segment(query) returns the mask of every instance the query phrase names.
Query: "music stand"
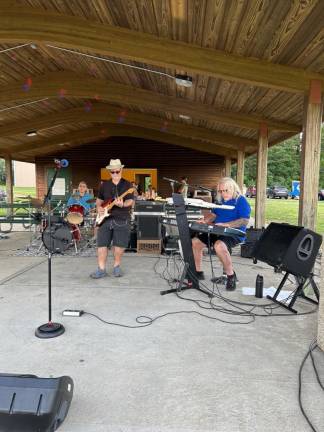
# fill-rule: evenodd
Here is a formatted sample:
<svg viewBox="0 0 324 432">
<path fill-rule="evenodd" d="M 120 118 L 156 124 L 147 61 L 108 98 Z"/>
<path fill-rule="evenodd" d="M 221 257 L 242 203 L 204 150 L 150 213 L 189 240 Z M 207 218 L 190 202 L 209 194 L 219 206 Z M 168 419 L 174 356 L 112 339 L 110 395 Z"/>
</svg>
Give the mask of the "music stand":
<svg viewBox="0 0 324 432">
<path fill-rule="evenodd" d="M 180 194 L 173 193 L 172 196 L 175 209 L 177 224 L 179 233 L 179 237 L 183 254 L 184 261 L 187 266 L 185 267 L 186 273 L 185 275 L 188 282 L 185 286 L 179 286 L 178 288 L 161 291 L 160 294 L 163 295 L 179 291 L 190 289 L 195 289 L 202 292 L 212 298 L 212 294 L 206 290 L 201 289 L 199 286 L 199 281 L 197 276 L 193 253 L 189 227 L 185 206 L 185 202 L 183 196 Z"/>
<path fill-rule="evenodd" d="M 62 166 L 56 166 L 54 175 L 48 188 L 47 193 L 44 199 L 43 205 L 47 204 L 48 208 L 48 214 L 47 221 L 49 232 L 50 242 L 49 247 L 46 246 L 48 254 L 48 322 L 39 326 L 35 331 L 35 336 L 43 339 L 56 337 L 64 333 L 65 329 L 63 325 L 59 323 L 52 322 L 52 293 L 51 288 L 52 284 L 51 275 L 51 262 L 52 254 L 55 253 L 54 246 L 54 237 L 52 232 L 51 219 L 51 207 L 52 189 L 56 179 L 59 170 Z"/>
</svg>

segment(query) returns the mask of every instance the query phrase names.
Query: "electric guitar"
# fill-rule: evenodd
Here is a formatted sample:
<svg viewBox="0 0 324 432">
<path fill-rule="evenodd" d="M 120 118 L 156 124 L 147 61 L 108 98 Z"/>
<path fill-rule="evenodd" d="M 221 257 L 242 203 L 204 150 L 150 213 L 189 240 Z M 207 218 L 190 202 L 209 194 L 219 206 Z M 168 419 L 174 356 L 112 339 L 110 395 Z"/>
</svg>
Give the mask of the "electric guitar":
<svg viewBox="0 0 324 432">
<path fill-rule="evenodd" d="M 100 226 L 107 217 L 110 217 L 110 212 L 112 208 L 115 204 L 116 203 L 116 199 L 114 200 L 109 200 L 105 202 L 101 203 L 103 204 L 100 206 L 104 208 L 104 212 L 102 215 L 98 214 L 97 213 L 96 221 L 96 225 L 99 226 Z M 118 198 L 125 198 L 123 197 L 133 192 L 134 190 L 134 188 L 129 188 L 128 190 L 121 194 Z"/>
</svg>

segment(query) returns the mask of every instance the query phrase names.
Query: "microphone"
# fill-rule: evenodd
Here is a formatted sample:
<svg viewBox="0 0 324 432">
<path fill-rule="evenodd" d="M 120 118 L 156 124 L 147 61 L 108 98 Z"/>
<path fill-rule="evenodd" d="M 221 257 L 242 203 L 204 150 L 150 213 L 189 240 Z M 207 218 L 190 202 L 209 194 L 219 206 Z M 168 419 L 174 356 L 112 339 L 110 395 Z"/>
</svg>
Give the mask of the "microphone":
<svg viewBox="0 0 324 432">
<path fill-rule="evenodd" d="M 60 159 L 54 159 L 54 162 L 58 169 L 59 168 L 64 168 L 68 167 L 69 163 L 68 160 L 64 159 L 58 160 Z"/>
</svg>

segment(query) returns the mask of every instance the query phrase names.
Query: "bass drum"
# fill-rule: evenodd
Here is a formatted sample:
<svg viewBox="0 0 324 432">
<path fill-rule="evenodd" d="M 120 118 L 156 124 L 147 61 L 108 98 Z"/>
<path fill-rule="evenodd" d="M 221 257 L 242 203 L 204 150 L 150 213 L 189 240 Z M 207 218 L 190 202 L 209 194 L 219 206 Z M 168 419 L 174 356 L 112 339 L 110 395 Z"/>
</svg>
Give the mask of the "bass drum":
<svg viewBox="0 0 324 432">
<path fill-rule="evenodd" d="M 52 224 L 50 230 L 47 226 L 42 234 L 42 239 L 43 243 L 47 250 L 48 250 L 52 253 L 63 253 L 69 247 L 72 242 L 72 233 L 67 225 L 58 225 Z"/>
</svg>

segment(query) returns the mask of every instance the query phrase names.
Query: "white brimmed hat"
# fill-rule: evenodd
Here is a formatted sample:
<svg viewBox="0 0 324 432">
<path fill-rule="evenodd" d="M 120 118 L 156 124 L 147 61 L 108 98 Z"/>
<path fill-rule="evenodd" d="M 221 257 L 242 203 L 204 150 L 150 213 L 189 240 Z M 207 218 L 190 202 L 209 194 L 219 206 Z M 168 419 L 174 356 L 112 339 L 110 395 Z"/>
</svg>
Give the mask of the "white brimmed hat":
<svg viewBox="0 0 324 432">
<path fill-rule="evenodd" d="M 121 162 L 120 159 L 111 159 L 109 163 L 110 164 L 106 166 L 106 168 L 107 170 L 120 169 L 124 167 Z"/>
</svg>

